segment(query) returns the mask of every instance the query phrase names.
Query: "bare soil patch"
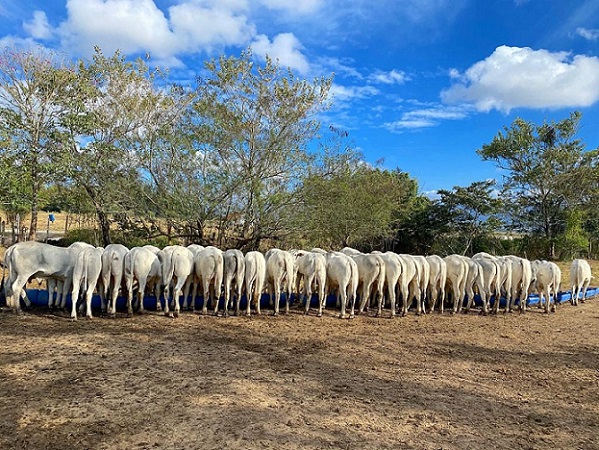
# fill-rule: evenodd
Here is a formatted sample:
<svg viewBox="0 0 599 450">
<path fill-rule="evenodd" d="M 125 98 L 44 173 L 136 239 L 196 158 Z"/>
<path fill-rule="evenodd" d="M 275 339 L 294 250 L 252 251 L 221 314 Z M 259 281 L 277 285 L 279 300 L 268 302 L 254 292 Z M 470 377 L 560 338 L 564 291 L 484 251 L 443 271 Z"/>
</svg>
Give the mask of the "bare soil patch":
<svg viewBox="0 0 599 450">
<path fill-rule="evenodd" d="M 494 317 L 435 315 L 390 319 L 361 316 L 351 321 L 336 319 L 328 309 L 324 317 L 305 316 L 296 310 L 284 317 L 218 318 L 185 313 L 176 321 L 157 314 L 71 322 L 60 315 L 49 315 L 41 308 L 20 316 L 7 311 L 0 312 L 0 334 L 4 343 L 0 349 L 0 448 L 7 449 L 314 449 L 366 449 L 599 448 L 596 435 L 599 424 L 599 300 L 591 300 L 576 308 L 566 304 L 548 317 L 535 309 L 524 315 L 513 314 Z"/>
</svg>

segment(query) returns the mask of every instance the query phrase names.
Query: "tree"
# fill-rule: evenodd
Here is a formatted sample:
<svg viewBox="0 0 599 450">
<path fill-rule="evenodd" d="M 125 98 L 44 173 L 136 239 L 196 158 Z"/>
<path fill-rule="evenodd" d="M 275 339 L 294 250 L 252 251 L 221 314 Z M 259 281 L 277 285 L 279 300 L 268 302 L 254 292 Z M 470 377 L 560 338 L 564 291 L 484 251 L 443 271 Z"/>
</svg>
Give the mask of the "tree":
<svg viewBox="0 0 599 450">
<path fill-rule="evenodd" d="M 435 202 L 435 222 L 442 224 L 446 246 L 445 253 L 457 253 L 465 255 L 469 252 L 473 253 L 473 242 L 489 236 L 499 228 L 500 221 L 497 217 L 502 203 L 494 193 L 495 185 L 495 180 L 488 180 L 473 183 L 466 187 L 457 186 L 450 190 L 438 190 L 439 200 Z"/>
<path fill-rule="evenodd" d="M 135 208 L 144 197 L 140 160 L 135 143 L 153 138 L 158 122 L 166 117 L 165 111 L 169 110 L 171 103 L 167 93 L 154 86 L 155 77 L 161 72 L 149 70 L 142 58 L 130 63 L 117 51 L 109 58 L 97 47 L 91 61 L 79 61 L 76 82 L 71 85 L 71 96 L 64 102 L 70 113 L 62 122 L 64 131 L 61 135 L 61 141 L 69 153 L 69 177 L 77 185 L 84 189 L 94 207 L 97 216 L 104 246 L 111 242 L 109 213 L 122 213 Z"/>
<path fill-rule="evenodd" d="M 237 217 L 235 221 L 241 228 L 239 245 L 248 249 L 257 248 L 263 238 L 276 238 L 284 227 L 287 212 L 298 201 L 293 195 L 310 159 L 305 146 L 316 136 L 320 126 L 317 116 L 327 105 L 327 97 L 331 82 L 331 78 L 319 78 L 311 82 L 297 78 L 288 70 L 281 69 L 273 60 L 267 57 L 264 66 L 256 66 L 249 50 L 236 57 L 221 57 L 206 63 L 207 76 L 199 81 L 198 96 L 194 106 L 198 119 L 195 125 L 197 152 L 200 157 L 206 160 L 209 168 L 220 172 L 223 183 L 220 187 L 223 197 L 219 203 L 226 205 L 227 215 Z"/>
<path fill-rule="evenodd" d="M 348 166 L 343 170 L 337 170 L 333 173 L 324 176 L 319 173 L 310 174 L 304 181 L 302 188 L 302 208 L 297 211 L 294 220 L 299 223 L 305 238 L 312 244 L 318 244 L 336 248 L 350 246 L 367 249 L 382 248 L 385 240 L 391 237 L 400 212 L 408 210 L 417 193 L 417 182 L 399 169 L 393 171 L 371 167 L 363 163 L 354 167 Z"/>
<path fill-rule="evenodd" d="M 548 246 L 547 255 L 555 258 L 555 238 L 565 230 L 566 208 L 578 208 L 588 202 L 589 197 L 596 189 L 596 184 L 599 154 L 597 150 L 586 151 L 583 143 L 576 137 L 581 116 L 580 112 L 573 112 L 569 117 L 558 122 L 551 121 L 538 125 L 517 118 L 511 126 L 498 133 L 490 144 L 485 144 L 476 152 L 485 160 L 494 161 L 498 168 L 506 172 L 503 185 L 514 226 L 526 232 L 542 235 Z"/>
<path fill-rule="evenodd" d="M 56 54 L 46 50 L 26 51 L 17 51 L 6 48 L 0 54 L 0 128 L 9 133 L 8 144 L 0 149 L 5 162 L 11 160 L 15 171 L 19 172 L 19 182 L 28 184 L 28 188 L 24 189 L 20 185 L 18 195 L 28 194 L 27 200 L 31 213 L 31 221 L 29 229 L 29 239 L 36 239 L 40 187 L 53 179 L 62 176 L 63 162 L 61 153 L 54 140 L 54 134 L 62 118 L 67 112 L 61 105 L 62 100 L 70 95 L 69 88 L 74 76 L 73 68 L 58 59 Z"/>
</svg>

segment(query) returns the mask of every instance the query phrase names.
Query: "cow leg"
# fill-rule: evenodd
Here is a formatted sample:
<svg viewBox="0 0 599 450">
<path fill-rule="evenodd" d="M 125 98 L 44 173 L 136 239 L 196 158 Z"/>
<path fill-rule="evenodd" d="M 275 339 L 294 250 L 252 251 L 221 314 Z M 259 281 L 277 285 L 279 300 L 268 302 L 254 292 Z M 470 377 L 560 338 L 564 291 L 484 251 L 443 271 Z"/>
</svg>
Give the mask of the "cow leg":
<svg viewBox="0 0 599 450">
<path fill-rule="evenodd" d="M 143 314 L 145 310 L 144 307 L 144 298 L 146 287 L 147 279 L 143 278 L 145 279 L 140 280 L 139 284 L 138 295 L 137 295 L 139 303 L 139 308 L 138 310 L 140 314 Z"/>
<path fill-rule="evenodd" d="M 274 310 L 273 315 L 278 317 L 280 310 L 281 288 L 281 284 L 282 284 L 281 280 L 274 280 L 273 284 L 272 295 L 270 296 L 271 300 L 271 306 L 274 306 Z"/>
<path fill-rule="evenodd" d="M 24 293 L 23 287 L 26 284 L 28 277 L 23 278 L 17 276 L 11 287 L 12 293 L 12 305 L 13 309 L 17 314 L 21 313 L 20 301 L 21 297 Z M 9 304 L 9 299 L 8 301 L 9 296 L 7 296 L 7 304 Z"/>
<path fill-rule="evenodd" d="M 341 309 L 340 318 L 343 319 L 347 318 L 346 312 L 347 298 L 347 286 L 343 288 L 340 284 L 338 291 L 338 301 L 341 305 Z"/>
<path fill-rule="evenodd" d="M 205 316 L 208 312 L 208 305 L 210 297 L 210 293 L 209 288 L 210 290 L 209 280 L 205 278 L 202 279 L 203 297 L 203 305 L 202 312 Z"/>
<path fill-rule="evenodd" d="M 351 319 L 355 318 L 355 309 L 357 297 L 356 293 L 354 293 L 352 288 L 347 298 L 351 301 L 350 313 L 349 318 Z"/>
<path fill-rule="evenodd" d="M 127 305 L 128 315 L 132 315 L 133 311 L 132 305 L 133 297 L 133 280 L 132 275 L 130 279 L 130 277 L 126 277 L 127 302 Z"/>
<path fill-rule="evenodd" d="M 325 284 L 322 280 L 318 283 L 319 293 L 318 297 L 319 305 L 319 310 L 317 316 L 320 317 L 322 316 L 325 302 L 326 302 L 325 288 Z"/>
<path fill-rule="evenodd" d="M 246 283 L 246 303 L 247 301 L 246 315 L 249 316 L 251 315 L 251 305 L 253 298 L 253 288 L 254 282 L 250 281 Z"/>
<path fill-rule="evenodd" d="M 304 286 L 306 298 L 305 309 L 305 314 L 308 314 L 311 302 L 312 292 L 312 284 L 314 280 L 314 275 L 305 278 L 305 286 Z"/>
<path fill-rule="evenodd" d="M 388 284 L 388 289 L 387 289 L 390 302 L 391 318 L 394 318 L 396 314 L 396 302 L 395 285 L 391 283 Z"/>
<path fill-rule="evenodd" d="M 73 286 L 71 300 L 72 305 L 71 306 L 71 311 L 70 318 L 73 320 L 77 320 L 77 310 L 76 312 L 77 299 L 79 298 L 80 286 L 80 280 L 76 279 L 75 279 L 73 283 Z"/>
<path fill-rule="evenodd" d="M 359 313 L 363 313 L 365 308 L 367 312 L 368 310 L 367 305 L 369 305 L 369 299 L 371 283 L 363 282 L 361 286 L 360 293 L 360 302 L 358 310 Z"/>
</svg>

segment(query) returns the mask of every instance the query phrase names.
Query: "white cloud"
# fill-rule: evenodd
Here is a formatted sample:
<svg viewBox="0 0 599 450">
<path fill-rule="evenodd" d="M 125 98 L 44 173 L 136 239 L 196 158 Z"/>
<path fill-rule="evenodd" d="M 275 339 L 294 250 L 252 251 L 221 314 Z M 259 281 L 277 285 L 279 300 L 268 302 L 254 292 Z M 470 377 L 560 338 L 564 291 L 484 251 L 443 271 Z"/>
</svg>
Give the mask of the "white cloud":
<svg viewBox="0 0 599 450">
<path fill-rule="evenodd" d="M 260 0 L 261 4 L 270 9 L 284 11 L 296 14 L 307 14 L 316 12 L 323 5 L 323 0 L 293 0 L 295 1 L 287 0 Z"/>
<path fill-rule="evenodd" d="M 333 83 L 329 91 L 332 98 L 335 102 L 346 102 L 357 99 L 365 99 L 379 94 L 379 90 L 374 87 L 370 86 L 344 86 L 337 84 Z"/>
<path fill-rule="evenodd" d="M 67 0 L 67 6 L 68 19 L 59 26 L 63 48 L 71 49 L 80 54 L 90 54 L 95 44 L 109 54 L 118 49 L 125 53 L 149 52 L 160 59 L 172 56 L 177 45 L 175 37 L 169 28 L 169 23 L 163 12 L 157 8 L 152 0 Z"/>
<path fill-rule="evenodd" d="M 523 107 L 528 108 L 553 108 L 589 106 L 599 100 L 599 58 L 580 55 L 571 56 L 568 52 L 550 52 L 546 50 L 533 50 L 527 47 L 522 48 L 516 47 L 500 46 L 487 58 L 474 64 L 460 77 L 460 81 L 441 93 L 442 100 L 449 104 L 465 103 L 472 104 L 480 111 L 489 111 L 493 109 L 508 112 L 513 108 Z"/>
<path fill-rule="evenodd" d="M 588 40 L 595 41 L 599 38 L 599 29 L 588 29 L 580 27 L 576 29 L 576 34 Z"/>
<path fill-rule="evenodd" d="M 23 28 L 32 38 L 45 40 L 50 38 L 52 35 L 52 29 L 49 23 L 45 12 L 37 10 L 34 11 L 32 20 L 23 23 Z"/>
<path fill-rule="evenodd" d="M 62 49 L 81 55 L 90 55 L 94 45 L 100 46 L 107 54 L 119 49 L 125 54 L 150 53 L 155 61 L 168 65 L 182 65 L 177 57 L 183 53 L 208 52 L 228 46 L 246 46 L 256 34 L 254 25 L 248 22 L 247 12 L 248 6 L 247 0 L 185 0 L 171 6 L 166 13 L 157 7 L 154 0 L 67 0 L 67 19 L 61 23 L 56 30 L 61 39 Z"/>
<path fill-rule="evenodd" d="M 393 122 L 388 122 L 383 124 L 383 127 L 392 132 L 397 132 L 401 131 L 405 129 L 415 129 L 432 127 L 438 125 L 438 122 L 424 118 L 420 119 L 403 119 Z"/>
<path fill-rule="evenodd" d="M 430 127 L 438 126 L 442 120 L 459 120 L 467 117 L 468 113 L 468 108 L 457 106 L 451 106 L 435 105 L 435 106 L 408 111 L 402 114 L 398 121 L 384 123 L 382 126 L 392 132 L 398 132 L 407 129 L 429 128 Z"/>
<path fill-rule="evenodd" d="M 32 38 L 23 38 L 11 35 L 0 38 L 0 50 L 6 48 L 8 49 L 22 51 L 22 50 L 45 49 L 45 47 L 41 45 L 36 41 Z"/>
<path fill-rule="evenodd" d="M 410 80 L 404 71 L 400 71 L 394 69 L 389 72 L 386 72 L 378 70 L 369 76 L 369 80 L 374 83 L 391 84 L 402 84 Z"/>
<path fill-rule="evenodd" d="M 266 54 L 273 59 L 278 60 L 281 66 L 290 68 L 305 76 L 310 71 L 310 65 L 307 59 L 302 53 L 302 46 L 298 39 L 291 33 L 280 33 L 271 42 L 266 35 L 259 35 L 251 45 L 254 54 L 260 58 L 264 58 Z"/>
<path fill-rule="evenodd" d="M 245 14 L 246 6 L 245 2 L 215 2 L 213 6 L 208 2 L 194 2 L 188 1 L 169 8 L 172 29 L 177 40 L 180 44 L 178 50 L 183 51 L 212 50 L 213 47 L 222 47 L 230 45 L 245 45 L 255 34 L 255 27 L 247 22 L 247 18 Z"/>
<path fill-rule="evenodd" d="M 402 117 L 404 119 L 426 119 L 449 120 L 457 120 L 465 118 L 467 116 L 467 112 L 463 108 L 457 107 L 439 107 L 434 107 L 436 108 L 415 110 L 404 113 Z"/>
</svg>

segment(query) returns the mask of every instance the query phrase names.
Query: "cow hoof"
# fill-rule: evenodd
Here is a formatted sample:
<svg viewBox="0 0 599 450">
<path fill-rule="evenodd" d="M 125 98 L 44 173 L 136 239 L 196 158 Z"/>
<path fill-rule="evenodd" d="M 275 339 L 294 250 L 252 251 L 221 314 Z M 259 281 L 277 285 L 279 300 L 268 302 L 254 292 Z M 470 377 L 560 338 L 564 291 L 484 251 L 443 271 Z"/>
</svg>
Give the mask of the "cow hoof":
<svg viewBox="0 0 599 450">
<path fill-rule="evenodd" d="M 166 311 L 164 311 L 164 316 L 167 317 L 171 317 L 171 313 Z"/>
<path fill-rule="evenodd" d="M 70 321 L 75 322 L 77 321 L 77 317 L 75 316 L 71 316 L 70 319 Z"/>
<path fill-rule="evenodd" d="M 317 317 L 322 317 L 323 313 L 322 315 L 322 312 L 318 312 L 317 315 Z"/>
<path fill-rule="evenodd" d="M 347 317 L 347 315 L 345 314 L 339 314 L 339 318 L 342 319 L 346 319 Z"/>
<path fill-rule="evenodd" d="M 127 318 L 129 318 L 133 317 L 133 313 L 132 312 L 128 312 L 127 314 Z"/>
<path fill-rule="evenodd" d="M 349 319 L 351 320 L 355 319 L 355 314 L 350 314 Z"/>
<path fill-rule="evenodd" d="M 87 320 L 92 320 L 93 318 L 93 316 L 91 315 L 87 316 L 85 316 L 83 317 Z"/>
<path fill-rule="evenodd" d="M 174 311 L 173 314 L 173 318 L 178 318 L 179 316 L 179 311 Z"/>
</svg>

